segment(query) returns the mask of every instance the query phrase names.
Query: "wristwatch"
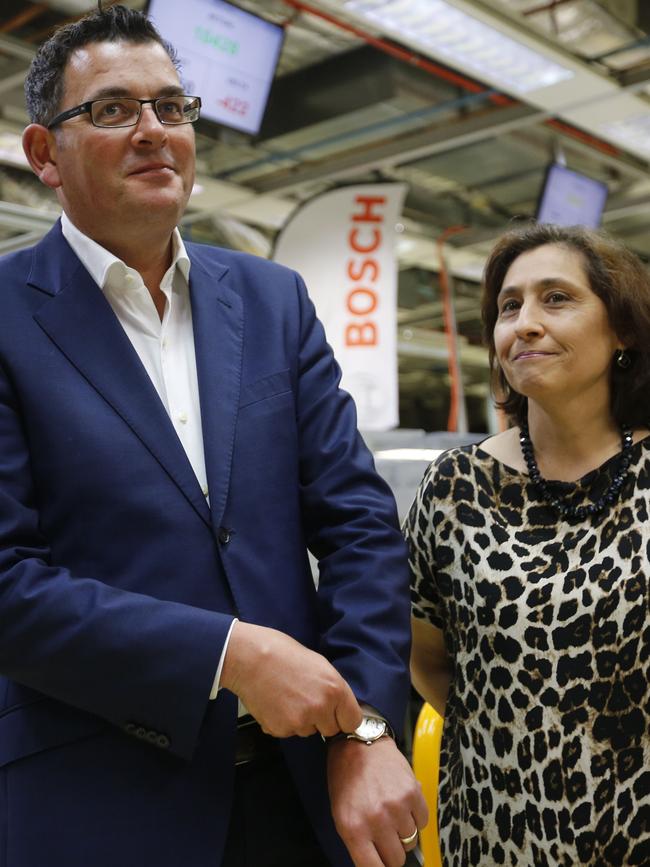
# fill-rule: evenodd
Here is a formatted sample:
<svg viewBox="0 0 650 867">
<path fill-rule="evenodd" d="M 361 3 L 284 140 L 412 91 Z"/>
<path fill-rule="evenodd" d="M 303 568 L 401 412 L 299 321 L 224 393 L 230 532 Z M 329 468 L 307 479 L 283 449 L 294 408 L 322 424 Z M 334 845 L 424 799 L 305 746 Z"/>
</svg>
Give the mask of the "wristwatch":
<svg viewBox="0 0 650 867">
<path fill-rule="evenodd" d="M 369 745 L 384 737 L 394 737 L 392 730 L 388 722 L 384 718 L 377 716 L 364 715 L 361 724 L 352 732 L 340 732 L 333 736 L 325 738 L 326 742 L 329 743 L 344 739 L 361 741 Z"/>
</svg>

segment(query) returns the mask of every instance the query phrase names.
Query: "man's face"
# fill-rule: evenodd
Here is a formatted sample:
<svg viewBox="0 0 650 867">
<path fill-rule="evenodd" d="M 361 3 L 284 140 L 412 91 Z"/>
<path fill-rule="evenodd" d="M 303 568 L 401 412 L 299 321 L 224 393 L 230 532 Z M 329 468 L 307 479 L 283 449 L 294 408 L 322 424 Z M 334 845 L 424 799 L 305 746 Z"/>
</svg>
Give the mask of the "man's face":
<svg viewBox="0 0 650 867">
<path fill-rule="evenodd" d="M 137 126 L 122 128 L 98 128 L 93 125 L 88 113 L 66 121 L 54 129 L 53 154 L 58 178 L 57 193 L 64 208 L 77 227 L 100 242 L 125 232 L 134 221 L 160 224 L 161 229 L 170 230 L 180 219 L 192 190 L 195 164 L 194 131 L 191 123 L 176 126 L 160 124 L 151 105 L 144 106 Z M 65 69 L 64 94 L 60 112 L 90 100 L 110 96 L 126 96 L 149 99 L 182 91 L 176 70 L 162 46 L 157 43 L 98 42 L 90 44 L 72 54 Z"/>
</svg>

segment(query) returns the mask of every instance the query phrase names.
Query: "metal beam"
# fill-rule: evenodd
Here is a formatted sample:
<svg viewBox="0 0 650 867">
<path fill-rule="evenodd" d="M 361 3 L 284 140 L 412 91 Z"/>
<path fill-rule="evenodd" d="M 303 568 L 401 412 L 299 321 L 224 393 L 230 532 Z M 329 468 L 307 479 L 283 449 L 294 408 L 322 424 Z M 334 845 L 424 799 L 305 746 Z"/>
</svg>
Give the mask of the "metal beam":
<svg viewBox="0 0 650 867">
<path fill-rule="evenodd" d="M 27 68 L 6 76 L 0 81 L 0 94 L 5 93 L 23 85 L 27 72 Z"/>
<path fill-rule="evenodd" d="M 0 52 L 24 60 L 30 63 L 36 52 L 36 48 L 27 45 L 23 42 L 13 37 L 8 36 L 5 34 L 0 34 Z"/>
<path fill-rule="evenodd" d="M 524 105 L 515 105 L 474 115 L 467 119 L 443 125 L 436 129 L 425 129 L 409 135 L 397 136 L 373 146 L 362 147 L 338 156 L 330 156 L 318 163 L 280 171 L 256 181 L 249 179 L 248 184 L 260 193 L 281 191 L 285 193 L 305 185 L 326 181 L 331 182 L 397 164 L 401 165 L 501 135 L 541 122 L 549 116 L 545 113 Z"/>
<path fill-rule="evenodd" d="M 29 232 L 34 231 L 43 234 L 51 228 L 58 216 L 56 213 L 45 213 L 40 210 L 26 206 L 0 201 L 0 225 L 15 229 Z"/>
<path fill-rule="evenodd" d="M 44 229 L 25 232 L 17 236 L 6 239 L 0 241 L 0 255 L 1 255 L 28 247 L 39 241 L 47 231 Z"/>
</svg>

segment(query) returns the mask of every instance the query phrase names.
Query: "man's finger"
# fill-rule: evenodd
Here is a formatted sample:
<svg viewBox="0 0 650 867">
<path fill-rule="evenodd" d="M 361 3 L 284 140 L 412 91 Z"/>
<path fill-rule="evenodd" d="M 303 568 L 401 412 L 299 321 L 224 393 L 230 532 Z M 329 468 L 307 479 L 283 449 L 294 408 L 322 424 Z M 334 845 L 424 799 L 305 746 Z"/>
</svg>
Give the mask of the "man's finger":
<svg viewBox="0 0 650 867">
<path fill-rule="evenodd" d="M 354 863 L 355 867 L 385 867 L 385 863 L 374 844 L 369 839 L 362 842 L 354 843 L 347 843 L 349 853 Z"/>
<path fill-rule="evenodd" d="M 337 734 L 341 731 L 335 714 L 333 712 L 331 716 L 320 721 L 317 726 L 318 730 L 322 737 L 327 738 L 331 737 Z"/>
<path fill-rule="evenodd" d="M 361 709 L 349 686 L 343 698 L 336 708 L 336 722 L 338 726 L 338 730 L 345 732 L 352 732 L 361 724 L 363 716 Z"/>
<path fill-rule="evenodd" d="M 401 844 L 405 851 L 410 851 L 416 847 L 418 843 L 419 829 L 413 819 L 413 826 L 411 831 L 407 832 L 402 832 L 402 830 L 398 830 L 398 836 Z"/>
<path fill-rule="evenodd" d="M 423 830 L 427 826 L 429 819 L 429 810 L 421 790 L 421 788 L 418 784 L 418 787 L 412 810 L 413 819 L 419 831 Z"/>
<path fill-rule="evenodd" d="M 383 834 L 374 841 L 374 844 L 382 865 L 385 867 L 403 867 L 406 861 L 407 853 L 412 847 L 407 848 L 403 846 L 399 838 L 393 831 Z"/>
</svg>

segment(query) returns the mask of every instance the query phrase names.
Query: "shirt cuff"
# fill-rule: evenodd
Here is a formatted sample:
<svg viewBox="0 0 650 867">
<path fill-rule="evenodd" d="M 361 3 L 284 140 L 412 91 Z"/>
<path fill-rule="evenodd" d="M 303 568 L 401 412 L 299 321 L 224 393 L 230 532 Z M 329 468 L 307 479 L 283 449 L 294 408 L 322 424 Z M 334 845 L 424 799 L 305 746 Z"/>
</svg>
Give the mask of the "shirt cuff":
<svg viewBox="0 0 650 867">
<path fill-rule="evenodd" d="M 216 700 L 220 687 L 220 680 L 223 666 L 230 639 L 234 625 L 238 622 L 238 618 L 234 618 L 228 632 L 225 640 L 211 691 L 209 697 L 210 700 Z"/>
</svg>

